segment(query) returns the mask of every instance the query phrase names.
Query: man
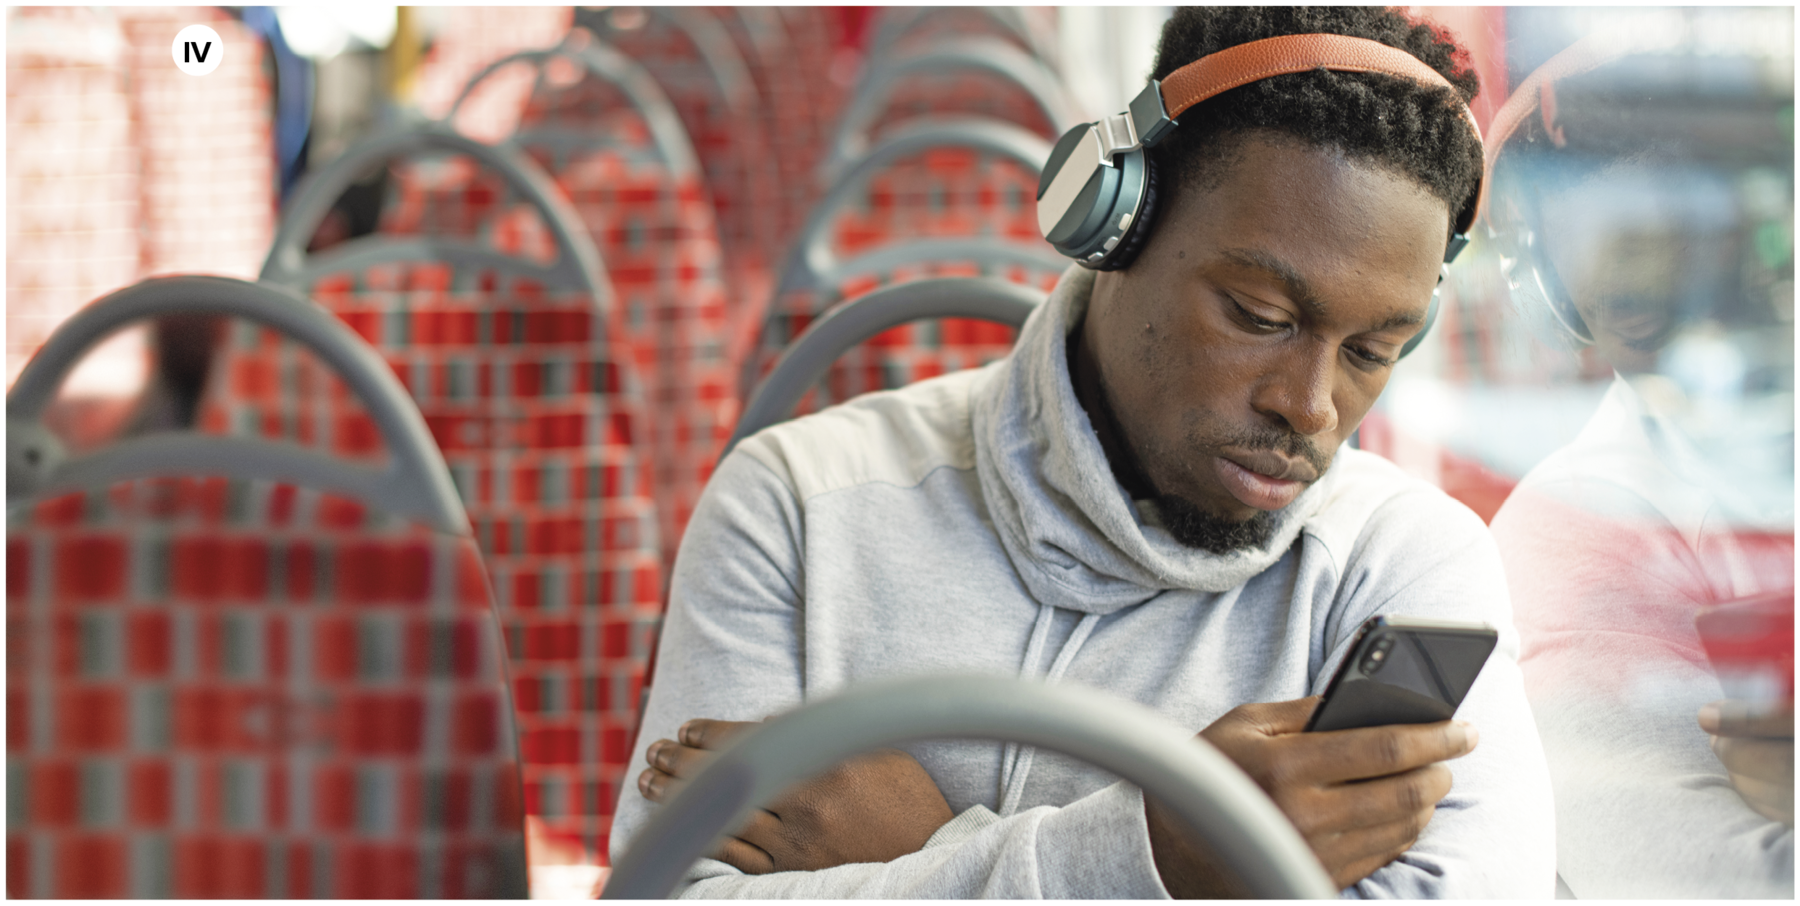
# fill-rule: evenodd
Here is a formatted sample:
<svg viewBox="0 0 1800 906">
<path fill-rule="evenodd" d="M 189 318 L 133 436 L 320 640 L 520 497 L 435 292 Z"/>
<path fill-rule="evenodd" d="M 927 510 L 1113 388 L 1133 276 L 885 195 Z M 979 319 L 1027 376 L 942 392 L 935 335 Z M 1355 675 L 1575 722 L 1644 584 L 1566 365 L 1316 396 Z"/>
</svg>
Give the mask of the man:
<svg viewBox="0 0 1800 906">
<path fill-rule="evenodd" d="M 1156 75 L 1245 41 L 1286 34 L 1347 33 L 1404 48 L 1450 78 L 1457 92 L 1381 75 L 1313 71 L 1254 82 L 1190 109 L 1154 154 L 1164 211 L 1135 262 L 1120 271 L 1069 270 L 1004 362 L 859 400 L 752 436 L 720 466 L 685 536 L 637 756 L 652 765 L 621 799 L 613 855 L 738 726 L 863 681 L 935 672 L 984 672 L 1088 684 L 1149 705 L 1204 736 L 1251 775 L 1294 822 L 1336 883 L 1361 896 L 1548 896 L 1554 882 L 1547 774 L 1521 688 L 1501 565 L 1477 516 L 1369 454 L 1340 449 L 1379 394 L 1403 344 L 1421 330 L 1452 223 L 1476 190 L 1481 150 L 1462 112 L 1476 80 L 1453 66 L 1453 44 L 1385 9 L 1180 10 L 1163 32 Z M 921 744 L 855 761 L 770 805 L 689 876 L 688 896 L 1147 897 L 1231 894 L 1231 876 L 1135 789 L 1071 758 L 995 742 L 954 740 Z M 1503 637 L 1455 722 L 1313 734 L 1299 732 L 1359 625 L 1378 613 L 1485 620 Z"/>
<path fill-rule="evenodd" d="M 1794 896 L 1792 669 L 1793 520 L 1792 323 L 1756 288 L 1774 283 L 1780 261 L 1739 243 L 1754 232 L 1758 206 L 1791 211 L 1789 181 L 1757 199 L 1744 172 L 1778 173 L 1791 163 L 1791 144 L 1779 140 L 1766 150 L 1741 129 L 1702 134 L 1692 123 L 1724 112 L 1754 124 L 1790 100 L 1722 100 L 1703 111 L 1689 107 L 1646 74 L 1667 63 L 1666 45 L 1641 56 L 1610 32 L 1570 46 L 1528 79 L 1496 119 L 1493 218 L 1517 284 L 1514 301 L 1566 349 L 1585 343 L 1616 372 L 1612 385 L 1578 437 L 1530 470 L 1491 523 L 1514 597 L 1523 645 L 1521 664 L 1555 784 L 1559 876 L 1577 898 Z M 1770 628 L 1787 645 L 1788 663 L 1712 664 L 1695 618 L 1715 605 L 1761 597 L 1778 610 L 1784 594 L 1787 614 Z"/>
</svg>

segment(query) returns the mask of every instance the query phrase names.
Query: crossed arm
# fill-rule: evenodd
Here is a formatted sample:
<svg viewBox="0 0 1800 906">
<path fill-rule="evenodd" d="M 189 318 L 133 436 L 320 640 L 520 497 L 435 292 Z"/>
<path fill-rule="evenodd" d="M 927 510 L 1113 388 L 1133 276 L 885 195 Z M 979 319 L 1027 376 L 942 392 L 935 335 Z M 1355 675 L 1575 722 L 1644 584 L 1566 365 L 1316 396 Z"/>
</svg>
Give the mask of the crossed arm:
<svg viewBox="0 0 1800 906">
<path fill-rule="evenodd" d="M 1460 721 L 1307 734 L 1300 731 L 1319 699 L 1312 697 L 1288 702 L 1246 705 L 1233 710 L 1199 734 L 1245 770 L 1291 819 L 1338 887 L 1347 887 L 1395 859 L 1414 844 L 1453 781 L 1445 761 L 1469 753 L 1478 741 L 1474 728 Z M 714 856 L 748 874 L 820 870 L 853 863 L 886 862 L 921 850 L 936 831 L 955 816 L 920 763 L 904 752 L 888 748 L 850 760 L 824 775 L 794 786 L 726 839 Z M 1178 897 L 1243 896 L 1233 876 L 1159 804 L 1146 798 L 1145 814 L 1157 870 L 1167 891 Z M 695 719 L 682 724 L 676 740 L 663 739 L 649 745 L 637 788 L 651 802 L 667 802 L 749 723 Z"/>
</svg>

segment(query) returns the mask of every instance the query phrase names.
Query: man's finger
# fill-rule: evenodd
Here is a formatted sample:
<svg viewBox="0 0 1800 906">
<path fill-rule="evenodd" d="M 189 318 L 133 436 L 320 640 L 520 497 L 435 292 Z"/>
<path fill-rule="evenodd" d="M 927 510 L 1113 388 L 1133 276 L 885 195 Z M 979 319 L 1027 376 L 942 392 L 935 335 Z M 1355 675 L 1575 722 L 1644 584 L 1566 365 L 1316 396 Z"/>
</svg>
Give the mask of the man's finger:
<svg viewBox="0 0 1800 906">
<path fill-rule="evenodd" d="M 1742 799 L 1751 809 L 1767 819 L 1792 826 L 1794 818 L 1793 799 L 1793 786 L 1790 779 L 1774 783 L 1733 773 L 1730 778 L 1733 787 Z"/>
<path fill-rule="evenodd" d="M 1712 749 L 1729 773 L 1770 783 L 1785 782 L 1791 785 L 1794 774 L 1792 741 L 1723 736 L 1717 736 L 1712 739 Z"/>
<path fill-rule="evenodd" d="M 737 736 L 748 729 L 757 726 L 757 722 L 740 722 L 705 719 L 692 719 L 681 726 L 677 735 L 681 743 L 693 748 L 714 751 L 722 749 Z"/>
<path fill-rule="evenodd" d="M 764 809 L 756 809 L 741 827 L 734 832 L 733 836 L 755 847 L 769 856 L 772 861 L 783 852 L 785 839 L 781 821 L 774 813 Z"/>
<path fill-rule="evenodd" d="M 715 753 L 667 740 L 658 740 L 646 751 L 646 760 L 652 767 L 676 778 L 692 779 L 712 760 L 717 757 Z"/>
<path fill-rule="evenodd" d="M 712 856 L 748 874 L 765 874 L 773 872 L 775 868 L 773 860 L 767 852 L 737 837 L 727 837 Z"/>
<path fill-rule="evenodd" d="M 1446 721 L 1431 724 L 1383 726 L 1316 733 L 1294 738 L 1287 744 L 1305 746 L 1305 753 L 1301 756 L 1303 773 L 1328 782 L 1343 782 L 1390 776 L 1469 754 L 1478 742 L 1478 733 L 1473 726 L 1461 721 Z"/>
<path fill-rule="evenodd" d="M 1715 736 L 1781 738 L 1793 738 L 1793 710 L 1791 702 L 1772 707 L 1761 706 L 1741 700 L 1722 700 L 1703 706 L 1697 717 L 1703 730 Z"/>
<path fill-rule="evenodd" d="M 648 768 L 638 775 L 638 789 L 643 796 L 650 801 L 660 803 L 671 801 L 686 786 L 686 781 L 675 778 L 655 768 Z"/>
<path fill-rule="evenodd" d="M 1308 839 L 1342 835 L 1358 835 L 1370 828 L 1394 824 L 1415 824 L 1415 833 L 1451 788 L 1452 780 L 1450 769 L 1439 762 L 1396 775 L 1358 782 L 1336 784 L 1286 802 L 1277 801 Z M 1347 854 L 1353 856 L 1372 854 L 1378 850 L 1370 850 Z"/>
</svg>

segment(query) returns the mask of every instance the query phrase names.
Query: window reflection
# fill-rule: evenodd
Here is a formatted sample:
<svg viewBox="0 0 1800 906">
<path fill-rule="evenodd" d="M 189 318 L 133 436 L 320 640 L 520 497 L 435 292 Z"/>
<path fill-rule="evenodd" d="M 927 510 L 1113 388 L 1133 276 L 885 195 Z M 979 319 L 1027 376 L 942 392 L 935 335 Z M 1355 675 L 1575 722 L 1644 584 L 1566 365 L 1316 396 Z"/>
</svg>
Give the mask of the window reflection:
<svg viewBox="0 0 1800 906">
<path fill-rule="evenodd" d="M 1483 475 L 1489 498 L 1504 497 L 1490 524 L 1504 559 L 1524 647 L 1522 662 L 1557 789 L 1559 874 L 1575 896 L 1793 896 L 1792 708 L 1794 436 L 1792 9 L 1527 10 L 1508 12 L 1508 62 L 1516 92 L 1490 127 L 1489 234 L 1453 287 L 1458 316 L 1428 367 L 1398 375 L 1371 434 L 1403 453 L 1407 437 L 1443 445 L 1443 459 Z"/>
</svg>

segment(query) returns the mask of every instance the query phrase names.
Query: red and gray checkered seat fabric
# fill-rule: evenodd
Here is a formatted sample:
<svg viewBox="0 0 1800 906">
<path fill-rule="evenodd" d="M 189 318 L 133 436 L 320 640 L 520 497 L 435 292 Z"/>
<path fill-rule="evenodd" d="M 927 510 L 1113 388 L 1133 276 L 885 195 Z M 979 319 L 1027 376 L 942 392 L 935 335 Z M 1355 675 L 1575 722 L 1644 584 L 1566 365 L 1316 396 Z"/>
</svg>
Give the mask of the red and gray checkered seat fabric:
<svg viewBox="0 0 1800 906">
<path fill-rule="evenodd" d="M 700 160 L 715 211 L 729 279 L 732 306 L 750 311 L 746 323 L 756 323 L 764 310 L 773 279 L 770 262 L 779 261 L 784 251 L 781 234 L 783 201 L 779 164 L 758 112 L 755 86 L 726 83 L 727 74 L 706 57 L 687 28 L 677 24 L 679 18 L 696 27 L 711 26 L 720 30 L 723 44 L 715 49 L 736 55 L 727 33 L 701 11 L 672 8 L 647 8 L 641 27 L 609 30 L 601 37 L 648 70 L 676 109 Z M 734 106 L 731 95 L 741 91 L 742 107 Z"/>
<path fill-rule="evenodd" d="M 782 200 L 782 217 L 775 244 L 783 249 L 804 224 L 806 215 L 819 194 L 814 168 L 829 136 L 829 122 L 820 118 L 821 90 L 831 83 L 823 68 L 809 71 L 780 11 L 770 7 L 747 6 L 707 8 L 731 34 L 755 81 L 770 149 L 774 154 L 780 180 Z"/>
<path fill-rule="evenodd" d="M 288 485 L 209 478 L 156 478 L 61 496 L 9 511 L 7 549 L 7 894 L 15 898 L 490 898 L 523 892 L 524 846 L 515 745 L 501 641 L 479 555 L 472 542 L 372 511 L 355 501 Z"/>
<path fill-rule="evenodd" d="M 806 414 L 866 392 L 893 388 L 954 371 L 985 365 L 1010 353 L 1017 331 L 1004 325 L 972 319 L 948 318 L 897 326 L 881 333 L 841 355 L 818 386 L 801 399 L 793 415 Z M 785 294 L 765 324 L 755 363 L 758 382 L 772 371 L 781 354 L 819 317 L 834 308 L 881 287 L 932 277 L 993 277 L 1050 291 L 1061 274 L 1057 268 L 1017 265 L 995 268 L 968 261 L 941 261 L 856 276 L 827 291 L 805 290 Z"/>
<path fill-rule="evenodd" d="M 793 64 L 807 84 L 808 94 L 794 99 L 806 106 L 813 117 L 815 135 L 828 136 L 848 98 L 852 73 L 845 73 L 841 81 L 832 74 L 834 50 L 837 46 L 825 7 L 788 5 L 775 8 L 786 26 L 791 43 Z M 824 153 L 821 146 L 815 153 Z"/>
<path fill-rule="evenodd" d="M 832 225 L 833 247 L 841 258 L 850 258 L 872 249 L 912 239 L 972 236 L 988 236 L 1029 244 L 1041 244 L 1035 203 L 1038 174 L 1012 159 L 969 148 L 941 147 L 900 158 L 871 177 L 861 198 L 838 215 Z"/>
<path fill-rule="evenodd" d="M 677 176 L 658 153 L 645 122 L 620 92 L 596 78 L 534 96 L 522 118 L 524 131 L 513 138 L 554 175 L 581 218 L 606 267 L 618 306 L 610 324 L 633 358 L 648 403 L 644 454 L 649 460 L 665 559 L 671 563 L 684 526 L 736 421 L 739 404 L 733 386 L 736 363 L 728 348 L 727 298 L 713 214 L 698 176 Z M 397 195 L 384 210 L 383 232 L 483 236 L 506 252 L 542 260 L 554 255 L 551 239 L 534 211 L 503 205 L 507 193 L 499 177 L 458 158 L 397 168 Z M 532 129 L 554 126 L 592 131 L 594 146 L 563 157 L 532 144 Z"/>
<path fill-rule="evenodd" d="M 467 508 L 492 580 L 507 640 L 520 725 L 526 812 L 542 819 L 548 832 L 603 854 L 662 604 L 662 560 L 641 439 L 641 399 L 630 361 L 619 354 L 589 294 L 545 292 L 524 281 L 506 287 L 481 278 L 473 290 L 452 289 L 452 267 L 434 262 L 406 262 L 327 276 L 302 289 L 352 327 L 383 356 L 412 395 L 436 440 Z M 203 425 L 213 430 L 284 437 L 354 456 L 377 456 L 378 436 L 347 390 L 304 351 L 251 328 L 232 333 L 202 407 Z"/>
<path fill-rule="evenodd" d="M 831 247 L 840 261 L 852 261 L 862 254 L 919 239 L 985 237 L 1027 246 L 1042 244 L 1035 218 L 1036 174 L 1012 159 L 972 148 L 935 148 L 901 158 L 870 177 L 860 198 L 837 214 L 827 226 Z M 821 386 L 802 400 L 798 415 L 870 390 L 895 388 L 916 380 L 993 361 L 1009 353 L 1015 332 L 997 324 L 959 319 L 894 327 L 848 352 L 835 363 Z M 946 258 L 886 273 L 856 273 L 828 291 L 790 291 L 774 302 L 745 373 L 764 378 L 786 348 L 815 320 L 833 307 L 882 286 L 931 276 L 991 276 L 1049 290 L 1061 274 L 1061 264 L 989 266 L 966 259 Z"/>
</svg>

